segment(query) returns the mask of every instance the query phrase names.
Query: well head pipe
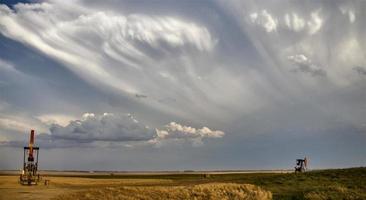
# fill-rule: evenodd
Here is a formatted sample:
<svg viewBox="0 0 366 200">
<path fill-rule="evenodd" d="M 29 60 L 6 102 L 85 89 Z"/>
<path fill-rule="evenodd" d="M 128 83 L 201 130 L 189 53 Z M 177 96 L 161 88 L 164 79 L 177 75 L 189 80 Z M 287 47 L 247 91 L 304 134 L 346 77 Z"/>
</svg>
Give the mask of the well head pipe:
<svg viewBox="0 0 366 200">
<path fill-rule="evenodd" d="M 33 130 L 31 130 L 29 145 L 29 148 L 28 161 L 32 161 L 34 160 L 33 153 L 34 136 L 35 131 Z"/>
<path fill-rule="evenodd" d="M 31 130 L 30 140 L 29 144 L 33 146 L 34 142 L 34 135 L 35 131 L 33 130 Z"/>
</svg>

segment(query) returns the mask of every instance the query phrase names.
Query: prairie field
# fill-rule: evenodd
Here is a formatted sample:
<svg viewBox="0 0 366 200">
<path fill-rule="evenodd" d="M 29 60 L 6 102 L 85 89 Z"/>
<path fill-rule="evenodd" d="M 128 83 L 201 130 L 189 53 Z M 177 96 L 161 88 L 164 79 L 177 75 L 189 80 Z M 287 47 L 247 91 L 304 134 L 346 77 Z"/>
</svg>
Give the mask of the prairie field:
<svg viewBox="0 0 366 200">
<path fill-rule="evenodd" d="M 287 173 L 208 173 L 171 173 L 125 174 L 121 173 L 117 174 L 79 173 L 70 174 L 64 173 L 54 173 L 43 176 L 43 180 L 49 180 L 50 184 L 46 186 L 42 182 L 36 186 L 21 186 L 18 182 L 18 176 L 14 175 L 4 175 L 0 176 L 0 199 L 33 199 L 42 200 L 46 199 L 63 200 L 79 199 L 83 200 L 92 199 L 124 199 L 128 200 L 149 199 L 195 199 L 199 200 L 210 199 L 366 199 L 366 168 L 351 168 L 349 169 L 323 170 L 313 171 L 301 174 Z"/>
</svg>

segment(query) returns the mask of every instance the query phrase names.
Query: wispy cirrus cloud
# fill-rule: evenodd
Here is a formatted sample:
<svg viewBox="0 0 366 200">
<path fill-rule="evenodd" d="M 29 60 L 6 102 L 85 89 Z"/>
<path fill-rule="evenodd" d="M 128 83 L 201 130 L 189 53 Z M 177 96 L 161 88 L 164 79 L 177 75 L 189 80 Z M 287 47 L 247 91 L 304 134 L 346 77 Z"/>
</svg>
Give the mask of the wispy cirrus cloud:
<svg viewBox="0 0 366 200">
<path fill-rule="evenodd" d="M 265 10 L 263 10 L 259 12 L 254 12 L 250 14 L 250 18 L 252 22 L 257 24 L 260 26 L 261 26 L 268 32 L 276 31 L 278 24 L 278 20 L 274 18 L 264 9 Z"/>
<path fill-rule="evenodd" d="M 139 13 L 129 14 L 118 13 L 106 10 L 99 10 L 84 8 L 75 2 L 64 3 L 56 1 L 42 3 L 26 4 L 16 4 L 13 9 L 2 4 L 0 11 L 0 33 L 12 39 L 18 41 L 39 51 L 62 64 L 85 81 L 103 90 L 110 90 L 132 98 L 136 94 L 142 94 L 152 97 L 147 101 L 138 102 L 162 111 L 187 116 L 186 109 L 178 109 L 181 107 L 162 103 L 161 99 L 179 99 L 192 102 L 205 101 L 211 90 L 216 88 L 209 87 L 214 80 L 199 83 L 199 73 L 195 65 L 207 65 L 201 73 L 212 73 L 216 67 L 208 68 L 214 61 L 200 63 L 213 52 L 218 41 L 205 26 L 195 22 L 191 22 L 181 18 L 161 15 L 147 15 Z M 206 111 L 216 109 L 214 104 Z M 165 89 L 161 91 L 161 87 L 168 85 Z M 225 104 L 225 101 L 217 103 Z M 176 88 L 180 88 L 178 93 Z"/>
<path fill-rule="evenodd" d="M 115 88 L 128 93 L 134 93 L 140 91 L 136 83 L 127 80 L 128 76 L 123 79 L 113 73 L 108 65 L 117 64 L 128 71 L 139 72 L 148 62 L 153 62 L 154 54 L 167 54 L 183 46 L 201 51 L 208 51 L 212 49 L 215 43 L 207 29 L 198 25 L 170 17 L 158 16 L 146 16 L 138 14 L 128 16 L 85 9 L 73 8 L 69 5 L 45 2 L 37 4 L 16 4 L 13 10 L 4 5 L 0 6 L 0 14 L 1 32 L 5 35 L 37 49 L 47 55 L 62 62 L 66 66 L 89 82 L 95 82 Z M 116 62 L 109 63 L 109 58 Z M 130 69 L 127 67 L 135 67 Z"/>
</svg>

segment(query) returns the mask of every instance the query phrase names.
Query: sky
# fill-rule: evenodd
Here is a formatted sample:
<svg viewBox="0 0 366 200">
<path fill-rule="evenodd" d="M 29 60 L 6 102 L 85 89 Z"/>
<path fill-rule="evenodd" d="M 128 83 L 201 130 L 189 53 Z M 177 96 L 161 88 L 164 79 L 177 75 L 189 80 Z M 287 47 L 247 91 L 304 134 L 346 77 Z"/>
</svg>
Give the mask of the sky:
<svg viewBox="0 0 366 200">
<path fill-rule="evenodd" d="M 31 128 L 36 131 L 36 143 L 40 148 L 39 168 L 63 170 L 203 170 L 248 169 L 292 169 L 297 158 L 308 157 L 310 169 L 366 166 L 366 19 L 366 1 L 304 0 L 226 0 L 161 0 L 115 1 L 80 0 L 0 1 L 0 169 L 19 169 L 22 165 L 23 146 L 27 145 Z"/>
</svg>

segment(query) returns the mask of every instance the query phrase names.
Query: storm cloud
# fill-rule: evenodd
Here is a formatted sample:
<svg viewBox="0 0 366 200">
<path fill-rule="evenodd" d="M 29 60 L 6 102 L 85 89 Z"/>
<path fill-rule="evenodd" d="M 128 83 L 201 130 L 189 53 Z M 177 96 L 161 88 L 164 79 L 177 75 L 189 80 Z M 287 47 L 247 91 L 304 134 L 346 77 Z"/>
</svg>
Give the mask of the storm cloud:
<svg viewBox="0 0 366 200">
<path fill-rule="evenodd" d="M 289 56 L 288 59 L 298 68 L 293 71 L 295 72 L 299 71 L 301 72 L 308 73 L 313 76 L 326 76 L 326 72 L 320 68 L 316 65 L 311 62 L 305 55 L 299 54 L 300 55 Z"/>
<path fill-rule="evenodd" d="M 222 131 L 216 130 L 212 130 L 207 127 L 202 127 L 200 130 L 189 126 L 181 125 L 175 122 L 172 122 L 162 128 L 152 128 L 140 122 L 130 114 L 120 114 L 106 113 L 99 115 L 92 113 L 84 113 L 80 119 L 76 120 L 72 120 L 66 125 L 60 125 L 54 123 L 50 125 L 49 133 L 41 133 L 37 135 L 37 145 L 47 148 L 78 147 L 96 147 L 101 144 L 105 147 L 117 145 L 121 144 L 126 146 L 145 145 L 153 145 L 157 144 L 161 145 L 161 143 L 168 140 L 173 142 L 188 141 L 203 144 L 202 139 L 209 138 L 221 138 L 226 134 Z M 25 145 L 23 141 L 1 141 L 1 144 L 5 146 L 13 146 L 13 147 Z M 19 129 L 26 125 L 18 124 L 14 124 L 14 122 L 7 122 L 8 126 L 12 126 Z"/>
<path fill-rule="evenodd" d="M 358 74 L 362 75 L 366 75 L 366 68 L 358 66 L 357 66 L 352 69 L 358 73 Z"/>
<path fill-rule="evenodd" d="M 109 113 L 104 113 L 103 115 L 97 116 L 92 113 L 85 113 L 80 120 L 71 121 L 68 125 L 64 127 L 57 124 L 53 124 L 50 129 L 51 135 L 54 139 L 74 140 L 82 142 L 105 141 L 142 141 L 152 139 L 154 135 L 154 131 L 141 124 L 131 115 L 117 115 Z"/>
</svg>

